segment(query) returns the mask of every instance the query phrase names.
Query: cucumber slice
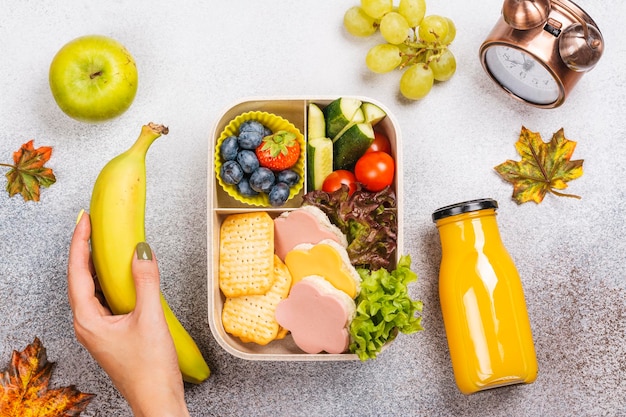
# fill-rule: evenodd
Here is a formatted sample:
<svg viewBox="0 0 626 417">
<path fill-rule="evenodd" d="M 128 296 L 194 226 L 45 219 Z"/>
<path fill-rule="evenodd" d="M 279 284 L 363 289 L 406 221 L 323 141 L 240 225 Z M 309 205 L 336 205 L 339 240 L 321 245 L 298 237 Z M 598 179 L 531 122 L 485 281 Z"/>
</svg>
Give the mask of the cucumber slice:
<svg viewBox="0 0 626 417">
<path fill-rule="evenodd" d="M 309 103 L 308 110 L 308 139 L 317 138 L 324 138 L 326 135 L 326 125 L 324 115 L 321 109 L 317 105 L 313 103 Z"/>
<path fill-rule="evenodd" d="M 351 120 L 332 138 L 333 142 L 337 140 L 340 137 L 349 129 L 356 124 L 365 122 L 365 117 L 363 112 L 361 108 L 359 108 L 355 113 L 355 114 Z"/>
<path fill-rule="evenodd" d="M 307 172 L 308 190 L 320 190 L 326 177 L 333 171 L 333 143 L 331 139 L 324 137 L 316 137 L 318 138 L 309 139 L 307 143 Z"/>
<path fill-rule="evenodd" d="M 342 129 L 351 122 L 355 115 L 360 109 L 362 103 L 360 100 L 353 98 L 338 98 L 327 105 L 323 111 L 326 122 L 326 133 L 325 137 L 331 138 L 335 138 Z"/>
<path fill-rule="evenodd" d="M 374 131 L 370 123 L 357 123 L 350 128 L 333 143 L 333 166 L 335 170 L 342 169 L 351 170 L 357 161 L 365 152 L 374 140 Z"/>
<path fill-rule="evenodd" d="M 386 112 L 376 104 L 368 102 L 364 102 L 361 107 L 364 114 L 365 122 L 371 123 L 372 126 L 374 126 L 387 116 Z"/>
</svg>

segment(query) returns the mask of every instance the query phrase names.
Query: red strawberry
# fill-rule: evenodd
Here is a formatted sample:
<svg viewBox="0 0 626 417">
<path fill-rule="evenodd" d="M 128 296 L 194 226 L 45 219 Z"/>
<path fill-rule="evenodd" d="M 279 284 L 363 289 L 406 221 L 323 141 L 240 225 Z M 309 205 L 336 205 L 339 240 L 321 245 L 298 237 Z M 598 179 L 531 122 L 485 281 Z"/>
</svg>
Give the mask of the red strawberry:
<svg viewBox="0 0 626 417">
<path fill-rule="evenodd" d="M 300 145 L 296 138 L 296 134 L 282 130 L 264 137 L 260 145 L 257 147 L 255 152 L 261 166 L 268 168 L 273 171 L 281 171 L 289 168 L 296 164 L 300 156 Z"/>
</svg>

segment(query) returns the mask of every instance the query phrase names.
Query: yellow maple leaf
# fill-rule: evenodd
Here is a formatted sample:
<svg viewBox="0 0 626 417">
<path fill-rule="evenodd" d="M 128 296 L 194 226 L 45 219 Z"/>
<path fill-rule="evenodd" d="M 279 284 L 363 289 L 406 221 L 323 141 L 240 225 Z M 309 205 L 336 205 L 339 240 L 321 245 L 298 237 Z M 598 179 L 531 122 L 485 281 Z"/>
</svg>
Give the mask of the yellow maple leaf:
<svg viewBox="0 0 626 417">
<path fill-rule="evenodd" d="M 566 139 L 562 128 L 554 134 L 548 143 L 544 142 L 539 134 L 523 127 L 515 146 L 522 159 L 518 161 L 508 160 L 494 168 L 503 179 L 514 185 L 513 198 L 518 204 L 530 201 L 540 203 L 548 192 L 558 196 L 581 198 L 578 196 L 557 191 L 567 188 L 567 182 L 583 175 L 583 160 L 570 160 L 576 146 L 576 142 Z"/>
<path fill-rule="evenodd" d="M 54 363 L 47 361 L 46 350 L 37 336 L 22 352 L 13 351 L 9 367 L 0 376 L 0 417 L 66 417 L 79 416 L 95 395 L 80 392 L 74 386 L 70 386 L 56 389 L 48 389 L 50 378 Z"/>
</svg>

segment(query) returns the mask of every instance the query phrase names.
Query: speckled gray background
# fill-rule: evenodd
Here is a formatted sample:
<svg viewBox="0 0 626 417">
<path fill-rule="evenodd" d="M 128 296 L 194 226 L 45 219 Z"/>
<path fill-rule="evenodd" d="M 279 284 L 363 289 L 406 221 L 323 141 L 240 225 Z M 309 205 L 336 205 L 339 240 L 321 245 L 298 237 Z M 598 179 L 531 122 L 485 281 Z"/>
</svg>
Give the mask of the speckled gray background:
<svg viewBox="0 0 626 417">
<path fill-rule="evenodd" d="M 458 33 L 452 49 L 458 60 L 458 72 L 451 81 L 436 86 L 425 101 L 410 103 L 397 98 L 398 73 L 376 76 L 364 68 L 364 53 L 377 41 L 348 37 L 341 28 L 342 13 L 358 0 L 320 1 L 123 2 L 4 1 L 0 30 L 0 162 L 10 161 L 11 153 L 28 140 L 55 148 L 50 163 L 59 181 L 42 193 L 41 203 L 27 203 L 0 192 L 0 368 L 4 369 L 13 349 L 21 350 L 38 335 L 57 366 L 51 383 L 56 387 L 74 384 L 81 390 L 98 394 L 83 416 L 128 416 L 132 414 L 107 377 L 74 338 L 66 292 L 67 249 L 78 210 L 88 207 L 93 180 L 105 162 L 131 145 L 143 123 L 152 121 L 169 124 L 171 134 L 155 143 L 148 156 L 147 236 L 160 259 L 164 292 L 175 312 L 198 342 L 214 373 L 203 385 L 187 387 L 186 396 L 193 416 L 388 416 L 626 416 L 626 238 L 624 180 L 626 176 L 625 68 L 626 50 L 622 31 L 626 7 L 621 0 L 579 0 L 579 4 L 595 18 L 606 39 L 606 52 L 596 69 L 584 76 L 565 105 L 555 110 L 539 110 L 509 99 L 488 80 L 477 59 L 477 49 L 499 16 L 501 1 L 428 1 L 428 12 L 449 16 L 456 22 Z M 209 136 L 220 112 L 245 96 L 363 95 L 377 99 L 389 107 L 399 121 L 403 139 L 405 192 L 405 247 L 420 278 L 410 291 L 424 302 L 424 333 L 401 337 L 375 361 L 364 363 L 275 363 L 242 361 L 225 352 L 211 335 L 207 320 L 206 172 Z M 440 244 L 429 214 L 439 206 L 480 197 L 493 197 L 500 202 L 498 221 L 505 242 L 522 276 L 539 364 L 539 376 L 534 384 L 497 389 L 466 397 L 454 385 L 437 292 Z M 122 118 L 91 126 L 68 119 L 56 106 L 48 90 L 47 70 L 54 53 L 68 40 L 89 33 L 99 33 L 120 39 L 136 57 L 140 73 L 140 88 L 134 104 Z M 547 139 L 562 126 L 567 137 L 578 142 L 574 157 L 585 160 L 583 177 L 571 182 L 568 191 L 583 197 L 579 200 L 548 196 L 543 203 L 518 206 L 511 199 L 512 188 L 491 169 L 507 159 L 518 159 L 514 146 L 522 124 Z"/>
</svg>

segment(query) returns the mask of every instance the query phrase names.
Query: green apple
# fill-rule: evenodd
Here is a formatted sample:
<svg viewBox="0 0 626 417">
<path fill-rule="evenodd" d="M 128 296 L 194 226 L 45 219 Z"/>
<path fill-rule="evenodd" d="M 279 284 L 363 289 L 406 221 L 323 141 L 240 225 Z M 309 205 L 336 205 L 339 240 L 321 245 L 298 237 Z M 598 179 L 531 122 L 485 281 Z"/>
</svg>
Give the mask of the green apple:
<svg viewBox="0 0 626 417">
<path fill-rule="evenodd" d="M 116 40 L 100 35 L 87 35 L 70 41 L 60 49 L 51 62 L 49 73 L 49 83 L 54 99 L 64 113 L 77 120 L 88 122 L 99 122 L 119 116 L 129 108 L 135 97 L 138 84 L 138 76 L 135 61 L 126 48 Z"/>
</svg>

